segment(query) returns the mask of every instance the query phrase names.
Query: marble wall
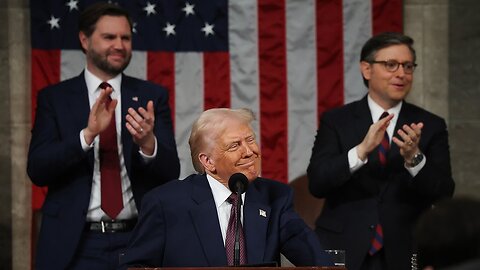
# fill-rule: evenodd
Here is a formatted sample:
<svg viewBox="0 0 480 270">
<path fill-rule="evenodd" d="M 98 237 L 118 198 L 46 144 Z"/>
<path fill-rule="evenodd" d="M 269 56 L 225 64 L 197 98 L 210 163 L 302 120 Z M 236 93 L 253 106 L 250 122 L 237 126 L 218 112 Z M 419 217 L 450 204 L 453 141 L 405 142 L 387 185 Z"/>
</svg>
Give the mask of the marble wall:
<svg viewBox="0 0 480 270">
<path fill-rule="evenodd" d="M 480 0 L 404 0 L 405 33 L 415 38 L 419 67 L 415 73 L 414 89 L 408 99 L 413 102 L 445 118 L 449 129 L 453 172 L 457 185 L 455 196 L 469 194 L 480 198 L 480 182 L 477 175 L 480 167 L 480 145 L 476 140 L 480 132 L 480 67 L 477 63 L 480 58 Z M 31 216 L 30 183 L 25 172 L 26 156 L 30 134 L 30 67 L 29 0 L 0 0 L 0 74 L 0 142 L 0 220 L 0 269 L 30 269 Z"/>
<path fill-rule="evenodd" d="M 30 269 L 31 255 L 30 247 L 31 237 L 31 202 L 30 197 L 31 185 L 25 170 L 27 149 L 30 136 L 31 115 L 30 88 L 30 34 L 28 0 L 1 0 L 0 6 L 0 64 L 0 142 L 0 199 L 0 269 Z"/>
<path fill-rule="evenodd" d="M 472 195 L 480 198 L 480 145 L 479 141 L 480 133 L 480 15 L 480 1 L 474 0 L 451 0 L 449 10 L 449 63 L 449 88 L 448 103 L 450 114 L 450 123 L 449 127 L 452 163 L 456 185 L 456 195 Z"/>
</svg>

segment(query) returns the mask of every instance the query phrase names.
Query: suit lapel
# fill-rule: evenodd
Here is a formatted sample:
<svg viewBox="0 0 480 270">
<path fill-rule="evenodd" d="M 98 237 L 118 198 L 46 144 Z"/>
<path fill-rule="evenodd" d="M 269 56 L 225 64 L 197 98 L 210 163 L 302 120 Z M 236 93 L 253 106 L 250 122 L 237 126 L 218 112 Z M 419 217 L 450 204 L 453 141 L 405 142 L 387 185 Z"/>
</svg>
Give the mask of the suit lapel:
<svg viewBox="0 0 480 270">
<path fill-rule="evenodd" d="M 133 108 L 136 110 L 141 106 L 145 107 L 145 105 L 140 105 L 138 103 L 142 101 L 142 97 L 139 97 L 139 93 L 138 89 L 134 86 L 130 77 L 123 75 L 122 74 L 121 94 L 121 129 L 121 136 L 123 148 L 125 164 L 128 173 L 131 171 L 131 160 L 133 148 L 133 142 L 132 137 L 126 128 L 126 120 L 125 118 L 128 113 L 128 108 Z"/>
<path fill-rule="evenodd" d="M 216 207 L 211 190 L 205 175 L 197 175 L 192 181 L 193 186 L 192 193 L 192 200 L 197 204 L 190 211 L 190 213 L 192 220 L 194 226 L 206 257 L 208 261 L 208 265 L 212 266 L 227 265 L 227 261 L 226 254 L 217 214 Z"/>
<path fill-rule="evenodd" d="M 410 104 L 406 103 L 408 102 L 403 101 L 402 107 L 399 113 L 398 119 L 395 127 L 393 135 L 401 140 L 402 140 L 398 134 L 397 135 L 397 131 L 405 124 L 409 125 L 415 121 L 414 115 L 412 115 L 411 110 Z M 398 161 L 398 159 L 403 159 L 400 154 L 398 146 L 394 143 L 392 141 L 388 157 L 389 161 L 392 160 L 392 162 Z"/>
<path fill-rule="evenodd" d="M 252 182 L 249 186 L 246 195 L 244 210 L 244 227 L 246 240 L 247 258 L 249 264 L 260 263 L 264 261 L 264 255 L 266 247 L 267 232 L 271 209 L 266 201 L 264 196 L 256 189 L 255 182 Z"/>
</svg>

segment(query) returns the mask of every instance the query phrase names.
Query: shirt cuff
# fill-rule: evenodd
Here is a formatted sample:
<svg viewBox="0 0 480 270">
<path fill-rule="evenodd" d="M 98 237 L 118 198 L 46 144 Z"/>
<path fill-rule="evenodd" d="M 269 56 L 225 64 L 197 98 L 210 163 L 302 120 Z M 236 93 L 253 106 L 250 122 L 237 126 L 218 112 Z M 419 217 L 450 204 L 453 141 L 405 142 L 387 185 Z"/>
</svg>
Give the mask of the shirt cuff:
<svg viewBox="0 0 480 270">
<path fill-rule="evenodd" d="M 424 154 L 424 157 L 420 163 L 416 166 L 412 167 L 408 167 L 404 162 L 404 166 L 407 170 L 412 176 L 413 177 L 415 177 L 424 166 L 425 166 L 426 162 L 426 157 Z"/>
<path fill-rule="evenodd" d="M 363 161 L 358 157 L 357 148 L 357 146 L 353 147 L 355 148 L 350 149 L 348 153 L 348 157 L 350 172 L 353 173 L 358 170 L 364 165 L 368 162 L 368 157 Z"/>
<path fill-rule="evenodd" d="M 94 141 L 93 140 L 92 144 L 88 145 L 86 142 L 84 135 L 84 130 L 82 129 L 80 133 L 80 140 L 82 148 L 84 151 L 85 152 L 86 152 L 91 149 L 92 149 L 94 145 Z"/>
<path fill-rule="evenodd" d="M 141 149 L 140 147 L 139 152 L 145 162 L 149 162 L 155 158 L 157 154 L 157 140 L 155 136 L 154 139 L 154 151 L 152 155 L 146 155 Z"/>
</svg>

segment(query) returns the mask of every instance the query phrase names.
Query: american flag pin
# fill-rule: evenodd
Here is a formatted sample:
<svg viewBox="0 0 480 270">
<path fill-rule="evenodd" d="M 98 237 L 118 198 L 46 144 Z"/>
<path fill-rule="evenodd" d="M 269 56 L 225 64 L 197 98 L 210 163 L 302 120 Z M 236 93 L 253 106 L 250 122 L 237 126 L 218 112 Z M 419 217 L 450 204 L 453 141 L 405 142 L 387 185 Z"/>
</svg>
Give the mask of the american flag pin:
<svg viewBox="0 0 480 270">
<path fill-rule="evenodd" d="M 267 217 L 267 214 L 265 210 L 259 209 L 259 215 L 265 217 Z"/>
<path fill-rule="evenodd" d="M 138 101 L 138 97 L 137 96 L 133 96 L 135 97 L 132 97 L 132 100 L 137 102 Z"/>
</svg>

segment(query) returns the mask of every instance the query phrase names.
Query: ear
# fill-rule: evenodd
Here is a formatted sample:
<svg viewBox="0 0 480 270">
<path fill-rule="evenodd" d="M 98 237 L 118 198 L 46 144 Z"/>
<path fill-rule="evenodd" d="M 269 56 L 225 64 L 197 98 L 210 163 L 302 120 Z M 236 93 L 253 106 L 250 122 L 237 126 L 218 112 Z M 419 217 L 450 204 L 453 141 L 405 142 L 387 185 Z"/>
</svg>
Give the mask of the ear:
<svg viewBox="0 0 480 270">
<path fill-rule="evenodd" d="M 86 34 L 80 31 L 79 34 L 79 40 L 82 47 L 84 51 L 87 51 L 89 40 L 89 38 L 85 35 Z"/>
<path fill-rule="evenodd" d="M 360 64 L 360 69 L 363 76 L 366 80 L 370 80 L 371 78 L 371 74 L 372 70 L 371 67 L 372 67 L 370 63 L 363 61 L 361 61 Z"/>
<path fill-rule="evenodd" d="M 200 153 L 198 156 L 199 160 L 202 164 L 206 171 L 213 172 L 215 171 L 215 166 L 214 162 L 208 155 L 204 153 Z"/>
</svg>

